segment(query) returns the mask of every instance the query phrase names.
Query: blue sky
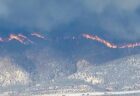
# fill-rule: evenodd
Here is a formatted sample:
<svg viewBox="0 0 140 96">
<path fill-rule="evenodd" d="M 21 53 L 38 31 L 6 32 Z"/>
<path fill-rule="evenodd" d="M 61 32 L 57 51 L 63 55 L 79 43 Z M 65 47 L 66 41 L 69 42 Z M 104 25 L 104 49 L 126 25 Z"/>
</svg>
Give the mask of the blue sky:
<svg viewBox="0 0 140 96">
<path fill-rule="evenodd" d="M 62 59 L 67 63 L 67 59 L 72 62 L 69 64 L 73 64 L 79 59 L 86 59 L 90 61 L 90 62 L 94 64 L 98 63 L 98 64 L 113 60 L 117 58 L 120 58 L 124 56 L 135 54 L 140 52 L 139 47 L 132 49 L 110 49 L 99 43 L 88 40 L 81 38 L 81 33 L 86 33 L 95 34 L 105 39 L 118 44 L 140 41 L 140 1 L 138 0 L 58 0 L 29 0 L 25 1 L 21 0 L 0 0 L 0 36 L 4 36 L 13 33 L 22 33 L 27 35 L 31 32 L 39 32 L 44 35 L 50 39 L 47 41 L 41 41 L 35 40 L 39 43 L 36 45 L 31 45 L 25 46 L 17 43 L 13 43 L 1 44 L 1 50 L 5 50 L 0 54 L 5 54 L 14 57 L 17 64 L 21 66 L 29 71 L 27 63 L 23 63 L 22 61 L 28 60 L 29 65 L 34 69 L 35 65 L 34 64 L 34 59 L 29 61 L 27 54 L 32 53 L 36 56 L 38 54 L 46 55 L 46 53 L 42 53 L 42 49 L 46 49 L 49 54 L 48 55 L 52 58 L 58 59 L 58 57 Z M 66 40 L 65 37 L 71 38 L 74 36 L 79 39 L 74 40 L 70 39 Z"/>
</svg>

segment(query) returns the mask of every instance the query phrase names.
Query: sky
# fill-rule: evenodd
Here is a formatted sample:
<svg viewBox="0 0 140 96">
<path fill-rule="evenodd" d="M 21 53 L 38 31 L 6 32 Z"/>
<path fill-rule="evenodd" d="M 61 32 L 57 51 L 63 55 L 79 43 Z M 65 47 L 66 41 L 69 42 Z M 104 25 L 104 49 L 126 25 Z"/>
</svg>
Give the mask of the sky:
<svg viewBox="0 0 140 96">
<path fill-rule="evenodd" d="M 140 13 L 140 0 L 58 0 L 25 0 L 0 0 L 0 36 L 3 38 L 7 38 L 11 34 L 22 34 L 31 40 L 36 43 L 31 45 L 28 40 L 28 44 L 24 45 L 19 42 L 12 40 L 9 42 L 0 43 L 0 47 L 1 51 L 0 56 L 7 56 L 13 58 L 17 65 L 18 65 L 29 73 L 34 72 L 38 73 L 42 70 L 40 66 L 44 66 L 44 68 L 48 68 L 53 69 L 49 62 L 57 61 L 56 65 L 60 65 L 63 70 L 69 69 L 71 73 L 72 72 L 76 71 L 75 64 L 78 60 L 84 59 L 88 60 L 91 64 L 102 64 L 113 60 L 119 58 L 126 56 L 140 53 L 140 47 L 119 49 L 115 49 L 109 48 L 103 44 L 94 40 L 90 40 L 82 37 L 82 34 L 87 34 L 96 35 L 105 40 L 118 45 L 130 43 L 140 42 L 140 17 L 139 19 Z M 36 38 L 31 35 L 34 31 L 35 32 L 42 35 L 46 39 Z"/>
</svg>

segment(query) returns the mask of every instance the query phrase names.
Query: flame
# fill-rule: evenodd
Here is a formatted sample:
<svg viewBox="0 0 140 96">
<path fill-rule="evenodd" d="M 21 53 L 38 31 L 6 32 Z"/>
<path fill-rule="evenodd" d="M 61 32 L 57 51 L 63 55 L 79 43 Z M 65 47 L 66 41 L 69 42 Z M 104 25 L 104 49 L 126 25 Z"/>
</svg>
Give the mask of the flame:
<svg viewBox="0 0 140 96">
<path fill-rule="evenodd" d="M 83 34 L 83 38 L 84 36 L 85 38 L 97 41 L 105 45 L 110 48 L 117 48 L 117 46 L 116 45 L 109 42 L 103 39 L 102 39 L 95 35 Z"/>
<path fill-rule="evenodd" d="M 119 48 L 132 48 L 140 46 L 140 42 L 135 42 L 137 43 L 132 43 L 120 46 Z"/>
<path fill-rule="evenodd" d="M 4 41 L 3 38 L 0 37 L 0 42 L 3 42 Z"/>
<path fill-rule="evenodd" d="M 28 45 L 30 42 L 31 44 L 35 43 L 26 36 L 20 33 L 18 34 L 9 34 L 9 36 L 5 38 L 0 37 L 0 42 L 7 42 L 13 40 L 15 40 L 23 44 L 27 44 L 28 41 Z M 29 34 L 32 36 L 36 36 L 37 38 L 41 38 L 45 40 L 46 38 L 38 33 L 34 33 L 36 32 Z"/>
<path fill-rule="evenodd" d="M 33 43 L 33 41 L 32 41 L 25 36 L 26 35 L 18 34 L 11 34 L 6 38 L 4 38 L 0 37 L 0 42 L 7 42 L 13 40 L 15 40 L 23 44 L 26 44 L 26 40 L 27 41 L 31 43 Z"/>
<path fill-rule="evenodd" d="M 38 33 L 34 33 L 36 32 L 30 34 L 33 36 L 35 36 L 42 39 L 45 39 L 45 37 Z"/>
<path fill-rule="evenodd" d="M 9 41 L 14 40 L 16 40 L 23 44 L 25 44 L 24 40 L 25 42 L 25 40 L 26 39 L 18 35 L 14 34 L 10 34 L 8 39 Z"/>
<path fill-rule="evenodd" d="M 28 37 L 24 36 L 26 35 L 18 34 L 19 37 L 24 38 L 24 40 L 26 40 L 30 42 L 31 43 L 33 43 L 33 40 L 32 42 L 29 38 L 28 40 Z"/>
<path fill-rule="evenodd" d="M 121 45 L 118 45 L 111 43 L 110 42 L 103 39 L 95 35 L 85 34 L 83 34 L 83 36 L 84 38 L 94 40 L 99 42 L 110 48 L 130 48 L 139 47 L 140 46 L 140 42 L 132 43 L 125 44 L 120 46 Z"/>
<path fill-rule="evenodd" d="M 115 48 L 113 49 L 118 48 L 132 48 L 139 47 L 140 46 L 140 42 L 132 43 L 125 44 L 121 45 L 114 44 L 97 36 L 97 35 L 86 34 L 82 34 L 82 35 L 84 38 L 100 42 L 101 43 L 110 48 Z M 13 40 L 15 40 L 23 44 L 27 44 L 28 41 L 28 44 L 32 44 L 35 43 L 31 40 L 25 35 L 18 33 L 20 34 L 10 34 L 8 37 L 4 38 L 0 37 L 0 42 L 7 42 Z M 45 37 L 38 33 L 34 32 L 35 33 L 30 33 L 31 36 L 36 36 L 34 37 L 40 38 L 44 40 L 46 40 L 46 37 Z M 72 38 L 73 40 L 77 39 L 77 38 L 73 36 Z"/>
</svg>

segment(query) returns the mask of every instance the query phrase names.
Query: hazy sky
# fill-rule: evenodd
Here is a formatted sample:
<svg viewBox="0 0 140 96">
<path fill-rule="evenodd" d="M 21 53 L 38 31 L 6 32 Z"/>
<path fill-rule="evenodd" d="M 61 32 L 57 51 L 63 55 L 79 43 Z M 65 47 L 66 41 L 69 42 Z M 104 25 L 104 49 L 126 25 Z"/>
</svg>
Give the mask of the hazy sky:
<svg viewBox="0 0 140 96">
<path fill-rule="evenodd" d="M 139 10 L 140 1 L 138 0 L 119 0 L 115 1 L 109 0 L 103 1 L 105 0 L 73 0 L 69 1 L 65 0 L 45 0 L 47 1 L 41 0 L 32 0 L 28 1 L 16 0 L 12 1 L 8 0 L 1 0 L 0 3 L 0 16 L 1 24 L 0 24 L 3 30 L 4 29 L 10 31 L 16 31 L 16 29 L 33 30 L 39 30 L 45 32 L 52 32 L 58 30 L 71 30 L 77 32 L 77 31 L 82 32 L 86 31 L 87 33 L 88 31 L 103 34 L 101 33 L 110 35 L 108 38 L 112 35 L 113 35 L 115 40 L 119 38 L 124 39 L 135 40 L 139 39 L 139 20 L 140 22 L 139 15 Z M 76 27 L 76 30 L 73 29 Z M 23 29 L 26 28 L 28 29 Z"/>
</svg>

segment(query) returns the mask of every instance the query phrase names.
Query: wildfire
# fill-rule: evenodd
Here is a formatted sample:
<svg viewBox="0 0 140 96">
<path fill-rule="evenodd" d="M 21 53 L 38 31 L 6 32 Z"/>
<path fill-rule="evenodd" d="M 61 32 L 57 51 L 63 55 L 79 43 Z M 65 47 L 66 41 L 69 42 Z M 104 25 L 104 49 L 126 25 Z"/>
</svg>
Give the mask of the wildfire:
<svg viewBox="0 0 140 96">
<path fill-rule="evenodd" d="M 8 39 L 9 41 L 12 40 L 16 40 L 23 44 L 25 44 L 24 40 L 26 39 L 22 37 L 15 34 L 10 34 Z"/>
<path fill-rule="evenodd" d="M 132 48 L 140 46 L 140 42 L 136 42 L 138 43 L 132 43 L 120 46 L 119 48 Z"/>
<path fill-rule="evenodd" d="M 0 42 L 3 42 L 3 40 L 0 36 Z"/>
<path fill-rule="evenodd" d="M 117 48 L 117 45 L 111 43 L 103 39 L 102 39 L 95 35 L 83 34 L 83 38 L 84 36 L 85 38 L 97 41 L 105 45 L 110 48 Z"/>
<path fill-rule="evenodd" d="M 140 46 L 140 42 L 134 43 L 125 44 L 120 46 L 121 45 L 118 45 L 111 43 L 110 42 L 103 39 L 95 35 L 85 34 L 83 34 L 83 36 L 84 38 L 94 40 L 99 42 L 110 48 L 132 48 Z"/>
<path fill-rule="evenodd" d="M 20 33 L 18 34 L 9 34 L 9 36 L 5 38 L 0 37 L 0 42 L 7 42 L 13 40 L 15 40 L 23 44 L 32 44 L 35 43 L 31 40 L 30 40 L 28 36 L 30 35 L 31 36 L 35 36 L 36 38 L 40 38 L 44 40 L 47 40 L 45 39 L 47 38 L 42 35 L 38 33 L 32 32 L 34 33 L 31 33 L 27 36 Z M 82 34 L 83 37 L 87 39 L 93 40 L 99 42 L 103 44 L 107 47 L 116 49 L 117 48 L 132 48 L 140 46 L 140 42 L 132 43 L 125 44 L 121 45 L 114 44 L 97 36 L 97 35 L 86 34 Z M 73 36 L 72 39 L 74 40 L 77 38 Z M 69 39 L 71 38 L 67 38 L 65 37 L 63 38 Z"/>
<path fill-rule="evenodd" d="M 24 38 L 24 40 L 26 40 L 30 42 L 31 43 L 33 43 L 33 40 L 32 42 L 29 38 L 28 40 L 28 37 L 24 36 L 26 35 L 18 34 L 19 37 Z"/>
<path fill-rule="evenodd" d="M 38 33 L 34 33 L 36 32 L 30 34 L 33 36 L 35 36 L 42 39 L 45 39 L 45 37 Z"/>
<path fill-rule="evenodd" d="M 35 43 L 26 36 L 20 33 L 18 34 L 9 34 L 9 36 L 5 38 L 0 37 L 0 42 L 7 42 L 13 40 L 15 40 L 23 44 L 28 44 L 31 43 L 31 44 Z M 32 33 L 29 35 L 33 36 L 37 36 L 35 37 L 39 38 L 45 39 L 45 37 L 37 33 Z"/>
</svg>

